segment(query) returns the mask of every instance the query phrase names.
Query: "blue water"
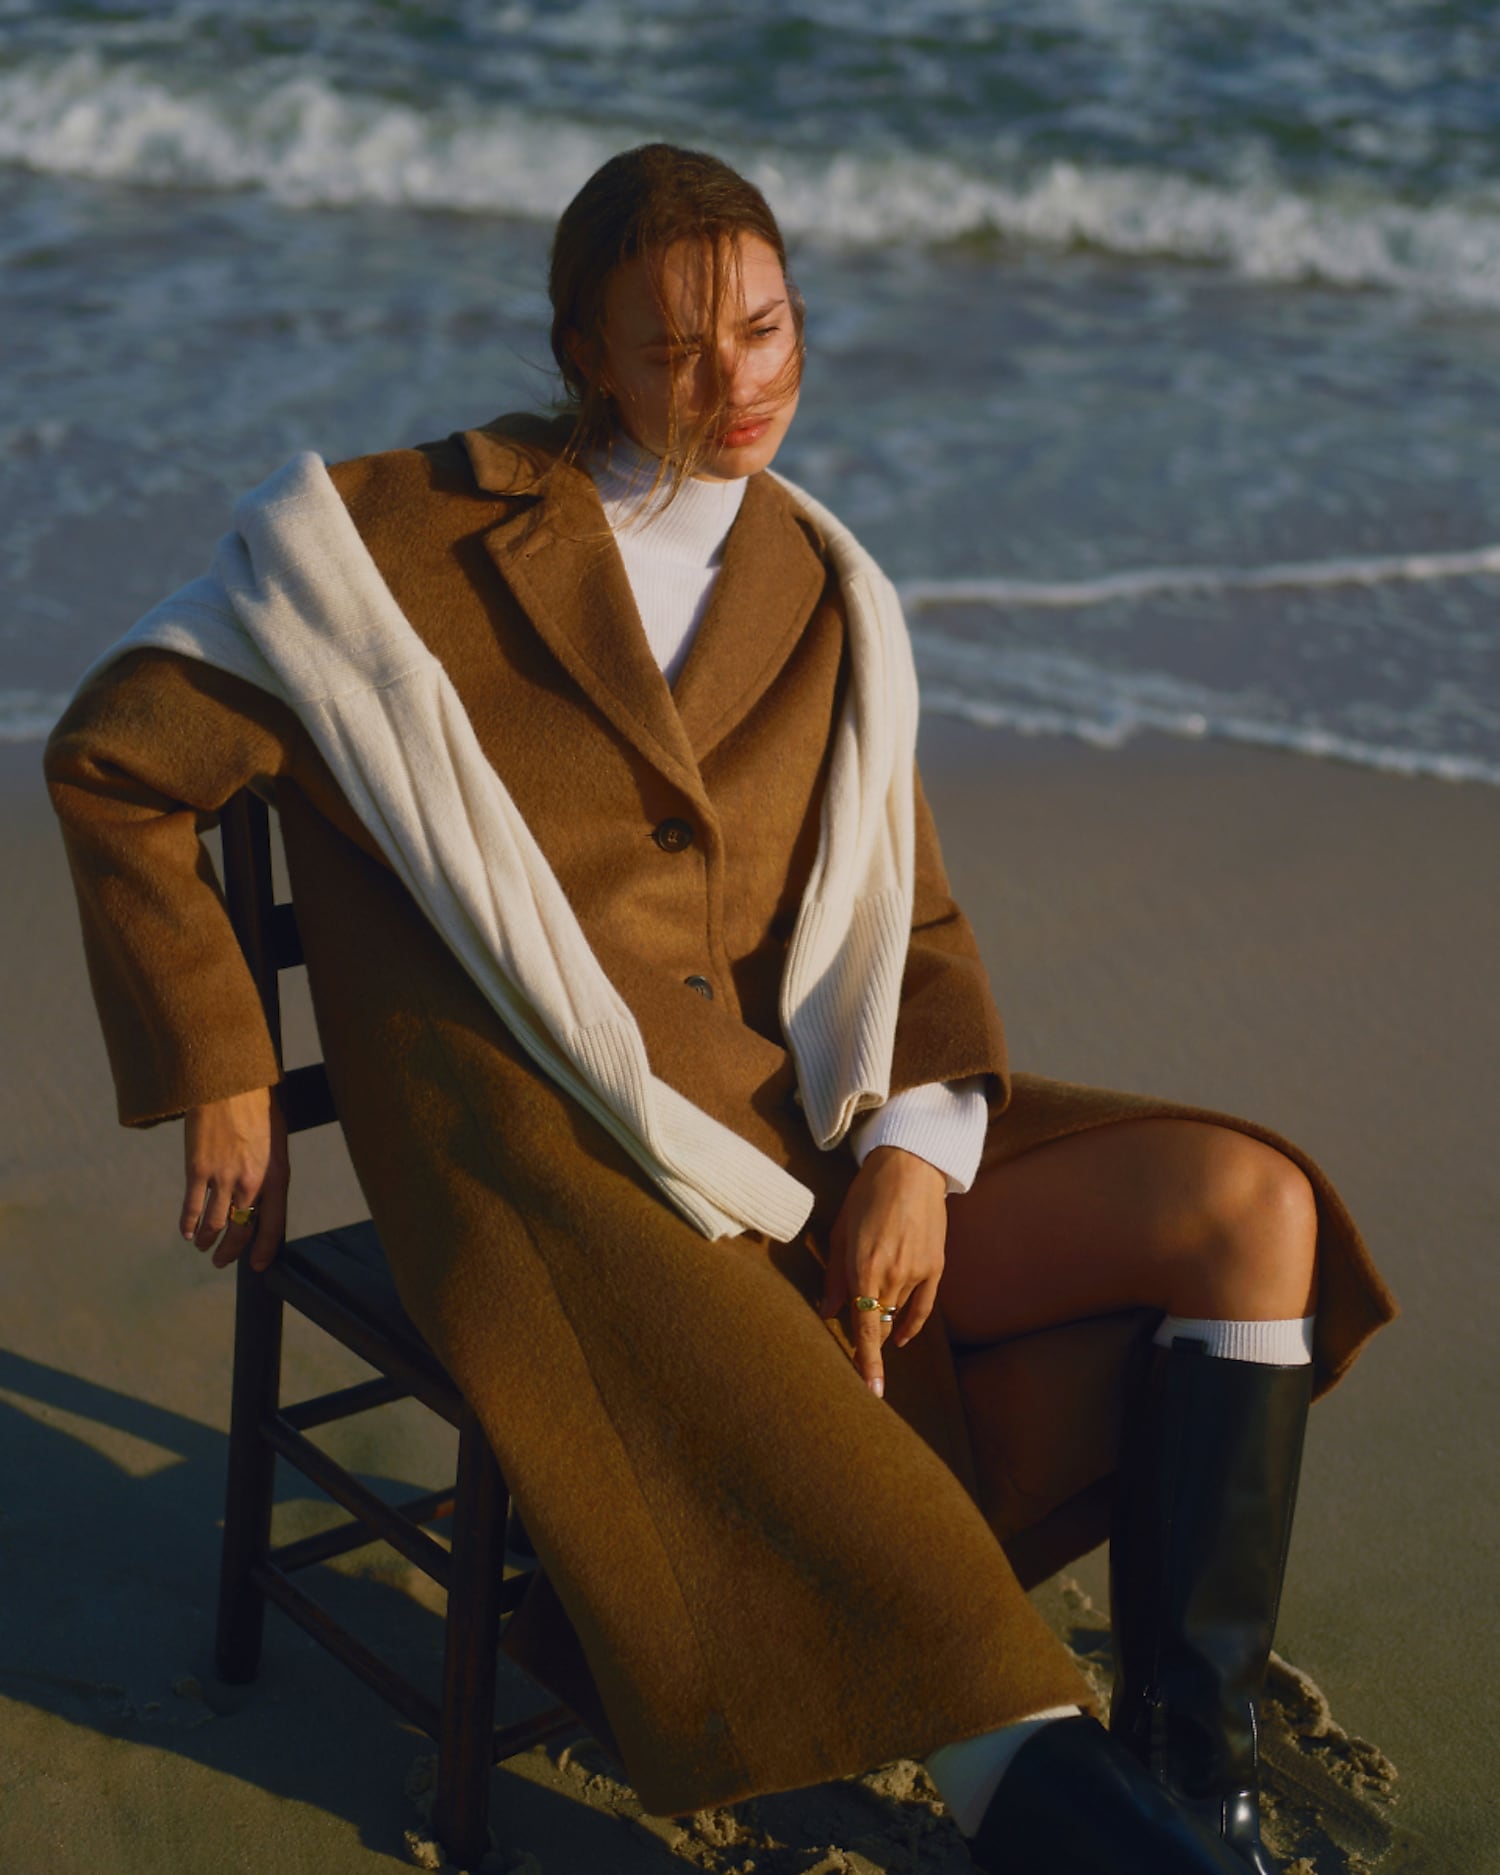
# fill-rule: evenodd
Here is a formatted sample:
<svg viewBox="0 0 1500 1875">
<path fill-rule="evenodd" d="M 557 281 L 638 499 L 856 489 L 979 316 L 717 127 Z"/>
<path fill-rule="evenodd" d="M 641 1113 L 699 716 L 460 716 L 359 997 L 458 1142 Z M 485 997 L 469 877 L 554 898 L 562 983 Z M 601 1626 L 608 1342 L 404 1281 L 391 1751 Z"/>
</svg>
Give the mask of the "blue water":
<svg viewBox="0 0 1500 1875">
<path fill-rule="evenodd" d="M 541 284 L 550 219 L 611 151 L 655 135 L 715 147 L 761 181 L 791 236 L 813 345 L 804 404 L 781 464 L 864 531 L 907 590 L 928 710 L 1113 744 L 1146 727 L 1264 741 L 1410 771 L 1500 783 L 1500 480 L 1500 39 L 1488 7 L 1339 0 L 1229 4 L 1062 0 L 1003 6 L 914 1 L 882 19 L 850 0 L 732 10 L 681 0 L 427 6 L 365 0 L 63 5 L 0 0 L 0 312 L 7 392 L 0 413 L 0 737 L 38 734 L 78 668 L 167 586 L 199 570 L 234 493 L 300 446 L 337 456 L 430 436 L 551 397 Z"/>
</svg>

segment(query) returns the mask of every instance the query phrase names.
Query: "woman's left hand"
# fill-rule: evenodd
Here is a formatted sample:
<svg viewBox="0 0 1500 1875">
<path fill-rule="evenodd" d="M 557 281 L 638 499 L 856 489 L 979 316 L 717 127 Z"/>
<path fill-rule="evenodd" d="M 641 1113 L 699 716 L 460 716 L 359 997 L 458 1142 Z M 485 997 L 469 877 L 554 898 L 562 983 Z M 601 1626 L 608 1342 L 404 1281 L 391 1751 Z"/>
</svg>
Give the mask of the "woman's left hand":
<svg viewBox="0 0 1500 1875">
<path fill-rule="evenodd" d="M 882 1324 L 879 1311 L 851 1308 L 856 1368 L 877 1397 L 884 1389 L 882 1350 L 887 1333 L 894 1332 L 897 1347 L 913 1339 L 932 1311 L 945 1259 L 947 1175 L 925 1160 L 896 1146 L 881 1146 L 870 1152 L 852 1183 L 833 1227 L 820 1314 L 829 1319 L 857 1296 L 872 1296 L 902 1311 L 896 1324 Z"/>
</svg>

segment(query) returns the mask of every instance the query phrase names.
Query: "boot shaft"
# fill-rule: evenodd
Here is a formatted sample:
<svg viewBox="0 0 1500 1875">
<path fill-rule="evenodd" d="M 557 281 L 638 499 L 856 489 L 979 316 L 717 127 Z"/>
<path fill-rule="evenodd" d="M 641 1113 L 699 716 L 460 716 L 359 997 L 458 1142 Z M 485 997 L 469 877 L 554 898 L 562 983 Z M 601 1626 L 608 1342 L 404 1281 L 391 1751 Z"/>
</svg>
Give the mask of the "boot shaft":
<svg viewBox="0 0 1500 1875">
<path fill-rule="evenodd" d="M 1205 1799 L 1256 1785 L 1257 1706 L 1275 1630 L 1293 1518 L 1311 1384 L 1311 1366 L 1273 1367 L 1208 1355 L 1201 1343 L 1178 1340 L 1171 1349 L 1147 1348 L 1125 1429 L 1111 1542 L 1111 1594 L 1115 1673 L 1111 1728 L 1140 1759 L 1186 1796 Z"/>
</svg>

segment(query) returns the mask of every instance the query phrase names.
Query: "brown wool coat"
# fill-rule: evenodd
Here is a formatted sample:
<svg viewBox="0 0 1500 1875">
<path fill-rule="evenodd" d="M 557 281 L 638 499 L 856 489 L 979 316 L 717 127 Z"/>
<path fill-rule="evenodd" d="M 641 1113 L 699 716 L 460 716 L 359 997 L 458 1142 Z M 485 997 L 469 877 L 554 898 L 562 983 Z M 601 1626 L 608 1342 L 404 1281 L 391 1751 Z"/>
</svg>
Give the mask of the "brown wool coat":
<svg viewBox="0 0 1500 1875">
<path fill-rule="evenodd" d="M 825 751 L 844 683 L 843 610 L 816 534 L 768 476 L 751 478 L 710 609 L 673 692 L 654 665 L 590 481 L 555 462 L 556 428 L 512 418 L 455 439 L 336 466 L 333 477 L 397 602 L 451 675 L 483 746 L 548 855 L 597 954 L 638 1017 L 655 1071 L 795 1171 L 819 1196 L 803 1240 L 707 1242 L 667 1207 L 609 1136 L 533 1069 L 380 858 L 292 715 L 239 680 L 163 651 L 133 651 L 86 686 L 50 739 L 47 768 L 74 869 L 89 963 L 125 1124 L 146 1124 L 276 1078 L 265 1026 L 196 836 L 234 789 L 251 782 L 277 802 L 318 1020 L 352 1157 L 409 1311 L 480 1412 L 546 1567 L 506 1645 L 612 1743 L 649 1810 L 673 1813 L 852 1772 L 1087 1695 L 1020 1587 L 1101 1539 L 1125 1357 L 1141 1317 L 1077 1324 L 955 1358 L 938 1316 L 908 1348 L 889 1352 L 884 1403 L 857 1380 L 843 1334 L 815 1316 L 828 1228 L 854 1169 L 847 1153 L 819 1154 L 803 1126 L 775 1011 L 782 956 L 815 844 Z M 1002 1035 L 971 931 L 950 898 L 935 836 L 919 796 L 916 903 L 892 1087 L 986 1072 L 994 1094 L 986 1163 L 1110 1120 L 1196 1109 L 1005 1073 Z M 1262 1129 L 1228 1120 L 1294 1156 L 1315 1181 L 1322 1219 L 1317 1382 L 1325 1391 L 1394 1307 L 1336 1193 L 1302 1153 Z M 651 832 L 669 817 L 690 824 L 691 845 L 663 849 Z"/>
</svg>

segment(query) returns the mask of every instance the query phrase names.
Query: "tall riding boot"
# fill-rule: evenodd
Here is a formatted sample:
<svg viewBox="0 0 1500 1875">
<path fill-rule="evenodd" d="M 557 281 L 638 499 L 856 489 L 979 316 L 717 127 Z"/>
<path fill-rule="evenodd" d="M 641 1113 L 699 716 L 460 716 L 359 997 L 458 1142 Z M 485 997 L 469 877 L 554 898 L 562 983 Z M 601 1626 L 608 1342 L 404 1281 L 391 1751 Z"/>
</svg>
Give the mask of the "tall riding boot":
<svg viewBox="0 0 1500 1875">
<path fill-rule="evenodd" d="M 1126 1420 L 1111 1541 L 1111 1608 L 1115 1677 L 1109 1729 L 1184 1807 L 1213 1826 L 1253 1875 L 1276 1875 L 1276 1866 L 1260 1841 L 1257 1762 L 1258 1709 L 1282 1591 L 1312 1378 L 1311 1365 L 1272 1366 L 1209 1355 L 1203 1343 L 1178 1337 L 1170 1349 L 1150 1346 Z"/>
</svg>

